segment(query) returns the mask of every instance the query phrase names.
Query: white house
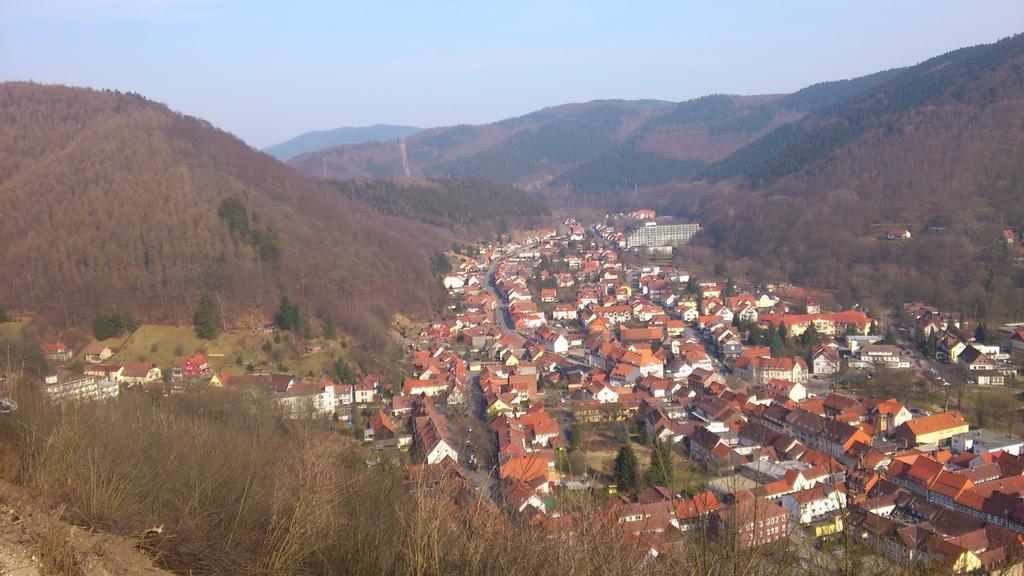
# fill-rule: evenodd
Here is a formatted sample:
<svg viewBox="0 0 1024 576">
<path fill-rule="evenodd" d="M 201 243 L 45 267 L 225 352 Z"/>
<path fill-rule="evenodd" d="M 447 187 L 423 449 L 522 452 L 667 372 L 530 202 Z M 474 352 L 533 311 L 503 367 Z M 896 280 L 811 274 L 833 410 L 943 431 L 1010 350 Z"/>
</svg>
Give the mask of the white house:
<svg viewBox="0 0 1024 576">
<path fill-rule="evenodd" d="M 758 319 L 758 313 L 756 308 L 748 305 L 741 308 L 737 314 L 741 322 L 752 323 L 756 323 Z"/>
<path fill-rule="evenodd" d="M 368 376 L 358 381 L 354 387 L 354 397 L 353 399 L 355 403 L 367 403 L 374 402 L 376 398 L 377 390 L 380 385 L 379 378 L 372 376 Z"/>
<path fill-rule="evenodd" d="M 734 315 L 733 311 L 726 307 L 722 307 L 717 313 L 722 319 L 725 324 L 729 324 L 733 323 Z"/>
<path fill-rule="evenodd" d="M 807 389 L 803 384 L 779 379 L 772 379 L 765 387 L 766 391 L 775 395 L 784 397 L 795 402 L 799 402 L 807 398 Z"/>
<path fill-rule="evenodd" d="M 578 313 L 574 306 L 570 304 L 557 304 L 552 312 L 552 316 L 553 320 L 566 321 L 576 320 Z"/>
<path fill-rule="evenodd" d="M 825 347 L 821 347 L 812 354 L 811 369 L 814 374 L 835 374 L 839 372 L 840 366 L 840 359 L 837 350 Z"/>
<path fill-rule="evenodd" d="M 592 383 L 585 389 L 590 398 L 594 399 L 603 404 L 608 403 L 614 403 L 618 401 L 619 397 L 618 393 L 614 391 L 611 387 L 603 383 Z"/>
<path fill-rule="evenodd" d="M 144 384 L 161 380 L 162 374 L 160 369 L 150 364 L 140 363 L 125 364 L 119 376 L 119 382 L 127 384 Z"/>
<path fill-rule="evenodd" d="M 788 512 L 791 519 L 803 524 L 809 524 L 824 517 L 842 510 L 846 505 L 846 494 L 828 485 L 820 484 L 812 488 L 785 495 L 780 500 L 780 505 Z"/>
<path fill-rule="evenodd" d="M 110 347 L 98 343 L 87 346 L 83 351 L 85 361 L 91 364 L 99 364 L 106 361 L 113 356 L 114 352 Z"/>
<path fill-rule="evenodd" d="M 427 464 L 436 464 L 443 461 L 446 458 L 450 458 L 453 462 L 458 462 L 458 452 L 453 448 L 444 440 L 438 440 L 433 445 L 428 447 L 424 457 Z"/>
<path fill-rule="evenodd" d="M 544 346 L 547 350 L 556 354 L 564 354 L 568 352 L 569 344 L 568 339 L 561 333 L 550 329 L 545 326 L 538 328 L 536 334 L 538 339 Z"/>
</svg>

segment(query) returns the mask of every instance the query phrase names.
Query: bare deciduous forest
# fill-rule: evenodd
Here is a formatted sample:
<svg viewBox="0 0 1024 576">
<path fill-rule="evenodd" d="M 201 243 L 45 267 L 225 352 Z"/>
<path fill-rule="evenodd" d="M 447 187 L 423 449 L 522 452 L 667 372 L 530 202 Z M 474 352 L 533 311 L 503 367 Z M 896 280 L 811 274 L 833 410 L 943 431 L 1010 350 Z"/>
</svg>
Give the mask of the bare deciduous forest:
<svg viewBox="0 0 1024 576">
<path fill-rule="evenodd" d="M 0 302 L 9 309 L 46 310 L 59 324 L 88 324 L 96 313 L 126 310 L 147 321 L 181 321 L 189 317 L 202 293 L 211 292 L 228 318 L 269 317 L 282 294 L 292 295 L 310 317 L 329 314 L 355 336 L 372 340 L 383 336 L 382 328 L 392 312 L 421 313 L 433 307 L 436 288 L 429 269 L 430 256 L 446 243 L 423 224 L 385 216 L 346 198 L 325 184 L 315 183 L 201 120 L 179 114 L 136 95 L 24 83 L 0 83 L 0 231 Z M 226 199 L 235 199 L 245 208 L 253 234 L 241 236 L 217 210 Z"/>
</svg>

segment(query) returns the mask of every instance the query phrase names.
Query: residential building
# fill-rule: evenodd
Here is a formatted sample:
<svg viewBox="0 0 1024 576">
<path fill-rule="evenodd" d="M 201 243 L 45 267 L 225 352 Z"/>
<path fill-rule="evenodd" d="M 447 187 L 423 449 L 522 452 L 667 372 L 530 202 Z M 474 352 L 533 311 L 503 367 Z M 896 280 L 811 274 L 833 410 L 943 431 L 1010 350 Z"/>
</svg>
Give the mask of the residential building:
<svg viewBox="0 0 1024 576">
<path fill-rule="evenodd" d="M 908 421 L 899 426 L 896 430 L 896 436 L 911 447 L 927 444 L 938 444 L 959 434 L 963 434 L 969 431 L 969 426 L 960 413 L 956 411 L 942 412 Z"/>
</svg>

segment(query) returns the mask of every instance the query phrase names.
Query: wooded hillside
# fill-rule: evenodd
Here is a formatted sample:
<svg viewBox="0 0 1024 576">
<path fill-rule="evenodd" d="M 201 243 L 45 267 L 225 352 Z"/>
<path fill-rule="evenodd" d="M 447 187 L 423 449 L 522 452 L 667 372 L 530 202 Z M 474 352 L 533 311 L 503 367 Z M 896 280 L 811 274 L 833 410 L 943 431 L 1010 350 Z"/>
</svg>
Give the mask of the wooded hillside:
<svg viewBox="0 0 1024 576">
<path fill-rule="evenodd" d="M 708 230 L 704 240 L 726 260 L 745 259 L 786 279 L 841 291 L 852 301 L 871 296 L 894 302 L 919 298 L 984 318 L 1024 318 L 1024 273 L 1014 262 L 1019 244 L 1007 245 L 1001 232 L 1008 227 L 1019 241 L 1024 215 L 1024 36 L 1017 36 L 998 43 L 959 50 L 918 64 L 848 102 L 819 110 L 798 123 L 777 129 L 706 172 L 742 176 L 710 187 L 688 205 L 665 198 L 666 205 L 701 220 Z M 878 236 L 893 225 L 910 229 L 914 238 L 904 242 L 879 241 Z"/>
<path fill-rule="evenodd" d="M 441 242 L 415 222 L 385 217 L 346 199 L 328 186 L 311 181 L 199 119 L 182 115 L 136 95 L 24 83 L 0 83 L 0 256 L 0 303 L 10 309 L 41 310 L 69 324 L 90 322 L 96 314 L 116 310 L 130 311 L 142 320 L 187 321 L 203 291 L 211 293 L 227 319 L 268 317 L 283 293 L 293 297 L 310 317 L 331 315 L 347 329 L 380 337 L 382 320 L 395 311 L 418 313 L 431 307 L 436 288 L 429 271 L 430 256 Z M 227 200 L 234 210 L 221 209 Z"/>
<path fill-rule="evenodd" d="M 367 204 L 385 214 L 411 219 L 447 229 L 456 235 L 502 233 L 515 229 L 527 229 L 545 225 L 550 212 L 546 204 L 530 193 L 502 183 L 467 177 L 454 177 L 411 182 L 401 182 L 390 180 L 351 180 L 336 182 L 335 186 L 347 197 Z"/>
</svg>

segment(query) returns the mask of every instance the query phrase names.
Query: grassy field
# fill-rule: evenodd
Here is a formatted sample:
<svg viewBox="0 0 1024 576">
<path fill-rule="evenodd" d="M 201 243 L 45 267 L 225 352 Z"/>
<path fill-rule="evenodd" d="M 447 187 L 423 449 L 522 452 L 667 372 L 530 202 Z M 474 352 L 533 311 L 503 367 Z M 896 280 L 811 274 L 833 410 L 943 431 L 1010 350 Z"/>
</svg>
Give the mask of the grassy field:
<svg viewBox="0 0 1024 576">
<path fill-rule="evenodd" d="M 0 323 L 0 339 L 14 339 L 18 337 L 24 329 L 31 321 L 31 317 L 27 316 L 11 316 L 9 318 L 10 322 Z"/>
<path fill-rule="evenodd" d="M 593 477 L 609 482 L 613 473 L 614 461 L 621 446 L 615 439 L 611 429 L 584 430 L 581 446 L 585 453 L 587 472 Z M 677 450 L 673 450 L 673 482 L 671 488 L 674 492 L 696 492 L 702 490 L 706 480 L 704 472 L 697 463 L 685 457 Z M 647 446 L 639 444 L 634 441 L 630 444 L 637 458 L 638 468 L 642 478 L 650 464 L 652 450 Z"/>
<path fill-rule="evenodd" d="M 962 377 L 957 372 L 947 371 L 946 377 L 952 386 L 944 387 L 923 378 L 909 371 L 885 370 L 877 372 L 875 377 L 843 391 L 849 393 L 878 396 L 883 398 L 894 397 L 911 407 L 936 412 L 946 409 L 947 395 L 949 410 L 957 409 L 957 396 L 961 391 L 960 382 Z M 967 420 L 974 426 L 991 428 L 1000 432 L 1019 434 L 1024 428 L 1024 402 L 1020 397 L 1022 392 L 1019 381 L 1012 381 L 1005 386 L 963 386 L 960 408 Z"/>
<path fill-rule="evenodd" d="M 318 374 L 337 359 L 343 357 L 347 358 L 347 352 L 338 341 L 325 342 L 322 350 L 306 355 L 300 340 L 294 343 L 289 334 L 282 334 L 276 343 L 272 335 L 249 331 L 224 333 L 209 342 L 198 338 L 191 327 L 147 324 L 142 326 L 127 338 L 115 338 L 101 342 L 115 350 L 114 363 L 143 362 L 152 363 L 162 368 L 170 368 L 176 356 L 202 352 L 207 358 L 213 370 L 236 375 L 244 373 L 249 364 L 259 370 L 277 370 L 282 364 L 289 373 L 301 376 L 311 372 Z M 263 349 L 269 342 L 270 352 Z M 235 361 L 240 358 L 241 364 Z"/>
</svg>

